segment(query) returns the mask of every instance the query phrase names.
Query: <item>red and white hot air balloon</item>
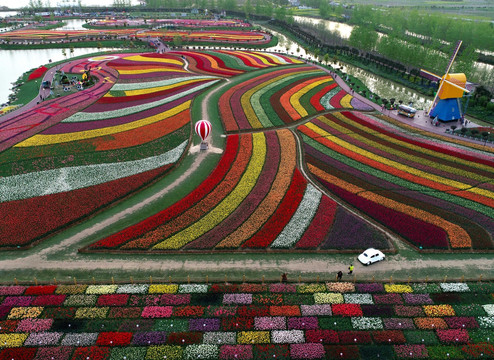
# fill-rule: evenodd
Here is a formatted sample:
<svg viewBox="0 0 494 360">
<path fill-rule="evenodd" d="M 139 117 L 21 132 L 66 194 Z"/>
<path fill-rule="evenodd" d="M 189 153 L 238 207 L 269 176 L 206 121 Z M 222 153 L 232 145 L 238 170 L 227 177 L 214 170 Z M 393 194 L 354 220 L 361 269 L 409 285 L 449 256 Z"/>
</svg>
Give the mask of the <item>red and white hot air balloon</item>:
<svg viewBox="0 0 494 360">
<path fill-rule="evenodd" d="M 203 150 L 207 149 L 207 144 L 205 140 L 209 135 L 212 129 L 212 127 L 211 123 L 207 120 L 199 120 L 195 125 L 195 130 L 198 136 L 202 139 L 201 146 L 201 150 Z"/>
</svg>

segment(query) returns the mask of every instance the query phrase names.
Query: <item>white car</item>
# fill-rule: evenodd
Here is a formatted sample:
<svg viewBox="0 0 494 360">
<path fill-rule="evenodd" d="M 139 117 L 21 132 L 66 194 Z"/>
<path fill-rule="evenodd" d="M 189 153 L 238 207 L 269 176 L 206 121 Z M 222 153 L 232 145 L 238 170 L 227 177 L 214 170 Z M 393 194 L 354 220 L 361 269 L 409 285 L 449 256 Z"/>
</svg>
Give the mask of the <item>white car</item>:
<svg viewBox="0 0 494 360">
<path fill-rule="evenodd" d="M 366 249 L 363 253 L 358 256 L 358 259 L 361 263 L 365 265 L 369 265 L 373 263 L 381 261 L 385 259 L 385 255 L 380 251 L 376 249 L 372 248 Z"/>
</svg>

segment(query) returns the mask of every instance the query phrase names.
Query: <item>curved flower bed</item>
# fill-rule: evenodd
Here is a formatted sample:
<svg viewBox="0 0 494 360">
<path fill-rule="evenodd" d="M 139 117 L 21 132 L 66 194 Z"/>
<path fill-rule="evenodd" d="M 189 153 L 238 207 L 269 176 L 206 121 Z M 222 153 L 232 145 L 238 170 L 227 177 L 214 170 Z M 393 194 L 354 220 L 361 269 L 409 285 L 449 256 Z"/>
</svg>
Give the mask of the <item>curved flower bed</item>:
<svg viewBox="0 0 494 360">
<path fill-rule="evenodd" d="M 338 108 L 353 108 L 350 101 L 353 97 L 339 88 L 333 78 L 321 70 L 313 66 L 302 65 L 268 72 L 256 72 L 254 76 L 238 77 L 220 97 L 219 104 L 219 112 L 227 131 L 267 128 L 284 125 L 323 111 Z"/>
<path fill-rule="evenodd" d="M 116 83 L 107 94 L 101 97 L 100 88 L 96 87 L 92 104 L 80 112 L 61 114 L 59 122 L 1 153 L 0 158 L 1 189 L 0 194 L 0 211 L 5 214 L 0 221 L 1 247 L 9 248 L 29 245 L 58 230 L 95 212 L 137 190 L 169 171 L 185 152 L 190 134 L 190 103 L 195 96 L 215 82 L 215 78 L 186 74 L 188 76 L 156 78 L 149 82 L 144 76 L 138 81 Z M 183 63 L 179 56 L 165 55 L 141 55 L 131 54 L 111 57 L 111 61 L 92 71 L 99 74 L 105 69 L 120 72 L 138 72 L 150 64 L 154 64 L 164 70 L 182 69 Z M 81 60 L 69 70 L 76 70 L 83 66 L 93 66 L 89 60 Z"/>
<path fill-rule="evenodd" d="M 175 30 L 177 31 L 169 30 L 164 31 L 160 31 L 157 35 L 156 32 L 148 31 L 138 34 L 138 37 L 156 36 L 156 35 L 160 36 L 163 41 L 168 42 L 173 42 L 174 38 L 178 36 L 185 42 L 213 42 L 243 44 L 255 44 L 259 45 L 268 44 L 271 40 L 271 36 L 263 32 L 253 31 L 227 30 L 197 30 L 187 31 Z"/>
<path fill-rule="evenodd" d="M 250 27 L 251 25 L 240 19 L 206 20 L 208 19 L 131 19 L 99 19 L 91 22 L 91 26 L 100 26 L 104 27 L 113 26 L 124 26 L 153 25 L 165 25 L 181 27 L 189 27 L 193 28 L 202 27 Z"/>
<path fill-rule="evenodd" d="M 492 249 L 493 224 L 494 192 L 488 181 L 494 171 L 494 162 L 476 158 L 467 151 L 457 152 L 438 144 L 432 145 L 387 129 L 366 116 L 357 113 L 343 112 L 322 116 L 298 128 L 303 140 L 309 171 L 326 188 L 391 229 L 420 249 Z"/>
<path fill-rule="evenodd" d="M 339 233 L 331 231 L 334 215 L 347 213 L 309 184 L 295 167 L 295 139 L 289 130 L 272 132 L 229 136 L 224 154 L 214 172 L 197 188 L 177 203 L 137 224 L 90 245 L 85 251 L 102 251 L 106 249 L 159 251 L 186 250 L 212 250 L 246 248 L 257 249 L 316 249 L 324 245 L 327 250 L 335 237 L 339 237 Z M 362 225 L 363 232 L 369 229 Z"/>
</svg>

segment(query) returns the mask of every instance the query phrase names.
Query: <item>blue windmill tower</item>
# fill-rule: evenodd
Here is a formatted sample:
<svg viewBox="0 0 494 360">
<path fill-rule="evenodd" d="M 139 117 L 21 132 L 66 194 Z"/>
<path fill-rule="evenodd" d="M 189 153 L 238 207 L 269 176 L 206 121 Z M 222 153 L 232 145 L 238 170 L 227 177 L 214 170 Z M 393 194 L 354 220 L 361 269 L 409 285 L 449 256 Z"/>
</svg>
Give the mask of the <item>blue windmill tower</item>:
<svg viewBox="0 0 494 360">
<path fill-rule="evenodd" d="M 469 92 L 466 88 L 466 77 L 464 73 L 449 73 L 460 48 L 462 41 L 458 41 L 447 67 L 445 73 L 442 77 L 427 71 L 421 68 L 421 75 L 433 81 L 439 81 L 439 87 L 431 106 L 428 111 L 428 115 L 432 118 L 436 118 L 442 121 L 455 121 L 462 118 L 462 114 L 460 102 L 464 92 Z"/>
</svg>

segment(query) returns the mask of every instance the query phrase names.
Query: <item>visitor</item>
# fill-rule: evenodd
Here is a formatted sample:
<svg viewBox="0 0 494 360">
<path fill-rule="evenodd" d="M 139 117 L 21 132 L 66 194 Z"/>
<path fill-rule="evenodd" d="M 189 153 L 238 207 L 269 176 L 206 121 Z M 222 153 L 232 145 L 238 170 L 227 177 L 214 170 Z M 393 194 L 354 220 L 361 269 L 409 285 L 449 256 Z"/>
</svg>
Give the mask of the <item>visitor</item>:
<svg viewBox="0 0 494 360">
<path fill-rule="evenodd" d="M 340 281 L 342 279 L 342 275 L 343 275 L 342 271 L 338 271 L 337 276 L 337 281 Z"/>
<path fill-rule="evenodd" d="M 287 274 L 285 273 L 283 273 L 281 277 L 281 282 L 283 283 L 287 283 Z"/>
</svg>

